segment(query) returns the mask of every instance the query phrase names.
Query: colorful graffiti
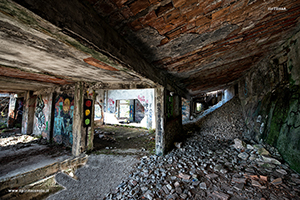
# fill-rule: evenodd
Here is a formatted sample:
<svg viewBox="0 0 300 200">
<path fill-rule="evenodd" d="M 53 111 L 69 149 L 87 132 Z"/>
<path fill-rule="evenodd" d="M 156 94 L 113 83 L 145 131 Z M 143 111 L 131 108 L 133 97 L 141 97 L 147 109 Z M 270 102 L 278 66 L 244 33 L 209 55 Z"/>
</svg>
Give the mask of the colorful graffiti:
<svg viewBox="0 0 300 200">
<path fill-rule="evenodd" d="M 142 122 L 140 121 L 144 118 L 145 114 L 145 109 L 143 105 L 141 104 L 139 100 L 135 100 L 135 121 L 138 122 Z"/>
<path fill-rule="evenodd" d="M 43 99 L 39 96 L 37 99 L 36 109 L 35 112 L 35 116 L 37 120 L 37 128 L 42 131 L 44 126 L 46 126 L 46 125 L 45 121 L 46 123 L 45 115 L 43 111 L 43 110 L 45 106 Z"/>
<path fill-rule="evenodd" d="M 109 98 L 108 101 L 108 112 L 110 113 L 114 113 L 115 112 L 114 105 L 115 107 L 115 103 L 113 99 L 111 98 Z"/>
<path fill-rule="evenodd" d="M 138 95 L 138 99 L 141 103 L 144 102 L 145 102 L 145 96 L 142 96 Z"/>
<path fill-rule="evenodd" d="M 187 121 L 189 120 L 190 110 L 190 101 L 186 100 L 187 99 L 182 98 L 182 121 Z"/>
<path fill-rule="evenodd" d="M 73 143 L 72 127 L 73 123 L 74 102 L 73 98 L 65 95 L 61 95 L 56 98 L 55 102 L 55 109 L 54 126 L 53 133 L 54 141 L 58 143 L 62 143 L 70 147 Z"/>
<path fill-rule="evenodd" d="M 100 105 L 96 104 L 95 107 L 95 119 L 101 119 L 102 117 L 101 109 Z"/>
</svg>

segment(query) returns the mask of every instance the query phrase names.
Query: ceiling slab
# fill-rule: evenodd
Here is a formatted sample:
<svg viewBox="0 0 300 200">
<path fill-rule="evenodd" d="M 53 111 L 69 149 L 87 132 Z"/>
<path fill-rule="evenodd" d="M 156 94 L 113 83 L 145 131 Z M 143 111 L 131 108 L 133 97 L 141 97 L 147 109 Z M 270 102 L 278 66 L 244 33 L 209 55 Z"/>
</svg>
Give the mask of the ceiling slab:
<svg viewBox="0 0 300 200">
<path fill-rule="evenodd" d="M 150 62 L 157 68 L 161 69 L 174 77 L 192 94 L 200 93 L 223 88 L 231 84 L 248 70 L 253 67 L 263 58 L 269 55 L 290 36 L 299 30 L 300 4 L 295 0 L 273 0 L 269 1 L 247 0 L 206 1 L 202 0 L 168 0 L 162 1 L 152 0 L 145 3 L 141 1 L 120 1 L 106 0 L 101 1 L 101 5 L 110 4 L 111 12 L 106 12 L 96 7 L 100 1 L 89 1 L 96 11 L 116 30 Z M 121 13 L 123 17 L 118 19 L 118 23 L 112 22 L 111 16 Z"/>
<path fill-rule="evenodd" d="M 203 93 L 215 90 L 224 89 L 234 83 L 249 70 L 254 67 L 263 59 L 273 54 L 276 48 L 292 35 L 300 30 L 300 5 L 298 0 L 272 0 L 268 1 L 250 0 L 227 0 L 223 1 L 207 0 L 99 0 L 68 0 L 64 1 L 54 0 L 47 1 L 15 0 L 16 4 L 8 0 L 3 0 L 0 4 L 2 11 L 0 18 L 0 62 L 3 66 L 20 69 L 27 72 L 49 75 L 69 81 L 84 81 L 114 83 L 151 81 L 151 83 L 166 86 L 170 85 L 182 96 L 196 96 Z M 20 4 L 33 12 L 38 16 L 23 8 Z"/>
</svg>

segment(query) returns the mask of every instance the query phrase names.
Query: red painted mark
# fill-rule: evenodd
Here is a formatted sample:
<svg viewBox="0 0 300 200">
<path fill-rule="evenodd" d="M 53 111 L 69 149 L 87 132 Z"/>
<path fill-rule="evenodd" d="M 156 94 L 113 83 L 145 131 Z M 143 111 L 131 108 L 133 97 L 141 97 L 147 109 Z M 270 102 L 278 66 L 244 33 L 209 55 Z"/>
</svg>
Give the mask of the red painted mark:
<svg viewBox="0 0 300 200">
<path fill-rule="evenodd" d="M 86 102 L 86 106 L 89 107 L 91 106 L 91 101 L 89 100 L 87 101 Z"/>
<path fill-rule="evenodd" d="M 145 97 L 143 95 L 142 98 L 139 94 L 138 96 L 138 100 L 142 102 L 146 101 L 145 100 Z"/>
</svg>

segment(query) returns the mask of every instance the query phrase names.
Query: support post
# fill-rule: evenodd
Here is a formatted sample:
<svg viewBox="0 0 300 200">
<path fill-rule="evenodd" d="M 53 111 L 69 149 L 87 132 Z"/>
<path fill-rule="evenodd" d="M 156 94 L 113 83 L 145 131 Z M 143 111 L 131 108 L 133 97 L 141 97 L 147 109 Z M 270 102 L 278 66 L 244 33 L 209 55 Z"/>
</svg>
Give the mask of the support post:
<svg viewBox="0 0 300 200">
<path fill-rule="evenodd" d="M 73 123 L 72 129 L 73 137 L 72 153 L 74 156 L 78 156 L 84 151 L 85 145 L 85 131 L 83 125 L 83 107 L 84 97 L 83 84 L 82 82 L 78 82 L 75 84 L 74 103 Z"/>
<path fill-rule="evenodd" d="M 8 114 L 7 123 L 7 127 L 11 128 L 12 126 L 13 128 L 15 117 L 15 113 L 16 99 L 14 95 L 15 94 L 11 94 L 10 96 L 9 107 Z"/>
<path fill-rule="evenodd" d="M 166 121 L 165 110 L 164 103 L 165 105 L 165 98 L 164 100 L 165 94 L 165 88 L 161 86 L 159 86 L 155 89 L 156 105 L 156 114 L 155 112 L 156 120 L 156 147 L 155 145 L 156 151 L 156 155 L 163 155 L 164 153 L 165 140 L 164 135 L 164 130 Z"/>
<path fill-rule="evenodd" d="M 180 96 L 174 92 L 172 92 L 163 87 L 157 87 L 155 91 L 156 101 L 156 155 L 162 155 L 174 148 L 174 142 L 180 142 L 185 138 L 182 134 L 182 109 L 181 96 Z"/>
<path fill-rule="evenodd" d="M 34 115 L 36 104 L 36 96 L 33 96 L 33 92 L 31 91 L 26 91 L 25 93 L 23 109 L 22 124 L 21 132 L 22 134 L 26 134 L 28 135 L 33 133 L 33 129 Z"/>
</svg>

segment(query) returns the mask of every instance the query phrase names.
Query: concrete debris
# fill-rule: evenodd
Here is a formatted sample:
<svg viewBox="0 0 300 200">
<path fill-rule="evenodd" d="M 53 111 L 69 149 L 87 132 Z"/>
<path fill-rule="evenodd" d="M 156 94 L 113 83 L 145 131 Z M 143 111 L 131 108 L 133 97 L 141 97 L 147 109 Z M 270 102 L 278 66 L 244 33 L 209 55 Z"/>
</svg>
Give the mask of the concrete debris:
<svg viewBox="0 0 300 200">
<path fill-rule="evenodd" d="M 234 139 L 235 144 L 233 146 L 237 149 L 245 149 L 246 147 L 245 141 L 244 143 L 242 140 L 241 140 L 237 138 Z"/>
<path fill-rule="evenodd" d="M 138 165 L 128 178 L 129 179 L 123 181 L 126 185 L 107 195 L 107 199 L 117 199 L 118 195 L 122 199 L 171 199 L 175 200 L 180 199 L 208 199 L 212 198 L 227 199 L 272 199 L 274 194 L 277 199 L 296 199 L 300 194 L 300 186 L 297 182 L 299 176 L 289 169 L 288 165 L 275 162 L 269 163 L 260 155 L 257 148 L 250 148 L 255 145 L 243 145 L 244 149 L 240 148 L 234 148 L 232 140 L 214 140 L 210 134 L 197 133 L 183 143 L 180 149 L 174 149 L 167 155 L 158 157 L 154 156 L 143 157 Z M 222 169 L 226 170 L 226 173 L 221 173 Z M 249 159 L 250 156 L 254 157 L 254 160 Z M 238 156 L 248 154 L 245 157 Z M 136 184 L 132 185 L 133 179 Z M 279 187 L 282 185 L 286 187 Z"/>
</svg>

